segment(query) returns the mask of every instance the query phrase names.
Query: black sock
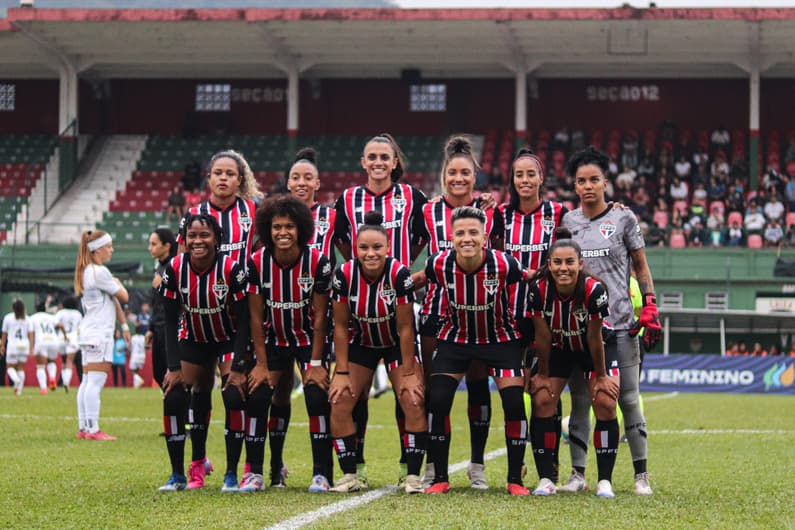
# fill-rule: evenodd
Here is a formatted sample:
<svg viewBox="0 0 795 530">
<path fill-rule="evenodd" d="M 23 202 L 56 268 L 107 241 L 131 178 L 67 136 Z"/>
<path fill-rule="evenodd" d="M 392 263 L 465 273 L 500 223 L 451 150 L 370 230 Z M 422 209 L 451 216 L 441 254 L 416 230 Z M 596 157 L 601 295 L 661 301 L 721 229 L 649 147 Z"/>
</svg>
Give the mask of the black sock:
<svg viewBox="0 0 795 530">
<path fill-rule="evenodd" d="M 500 389 L 505 420 L 505 436 L 507 452 L 508 466 L 507 482 L 522 485 L 521 472 L 524 459 L 527 431 L 527 422 L 524 408 L 523 391 L 522 387 L 517 385 Z"/>
<path fill-rule="evenodd" d="M 332 450 L 330 434 L 330 407 L 328 401 L 328 394 L 315 384 L 309 384 L 304 387 L 304 394 L 309 420 L 309 429 L 313 460 L 313 475 L 322 475 L 331 480 L 333 470 L 329 465 L 332 455 Z"/>
<path fill-rule="evenodd" d="M 597 420 L 595 424 L 593 441 L 596 453 L 596 458 L 598 470 L 598 479 L 611 481 L 612 474 L 616 459 L 619 443 L 619 427 L 617 419 L 610 420 Z"/>
<path fill-rule="evenodd" d="M 206 454 L 206 442 L 210 420 L 212 404 L 210 392 L 194 392 L 192 394 L 189 415 L 192 449 L 192 460 L 195 461 L 205 458 Z"/>
<path fill-rule="evenodd" d="M 354 407 L 352 414 L 355 427 L 356 447 L 356 464 L 365 464 L 364 452 L 365 442 L 365 437 L 369 414 L 369 401 L 366 399 L 362 400 L 359 400 Z"/>
<path fill-rule="evenodd" d="M 558 483 L 559 479 L 559 467 L 560 445 L 562 430 L 562 400 L 559 399 L 557 404 L 555 416 L 553 416 L 555 423 L 556 441 L 553 462 L 553 474 L 551 478 L 553 483 Z"/>
<path fill-rule="evenodd" d="M 491 399 L 489 387 L 489 379 L 484 379 L 471 381 L 467 378 L 469 424 L 470 428 L 471 462 L 478 464 L 484 464 L 484 453 L 490 428 L 491 410 Z"/>
<path fill-rule="evenodd" d="M 356 472 L 357 459 L 356 454 L 356 435 L 352 434 L 341 438 L 336 438 L 333 440 L 333 444 L 339 463 L 341 469 L 344 474 L 355 474 Z"/>
<path fill-rule="evenodd" d="M 534 460 L 539 478 L 549 478 L 551 481 L 554 473 L 555 445 L 556 447 L 555 417 L 543 417 L 531 416 L 530 428 L 531 441 Z"/>
<path fill-rule="evenodd" d="M 281 482 L 281 471 L 283 464 L 283 450 L 291 413 L 291 408 L 290 404 L 284 405 L 277 405 L 273 404 L 270 410 L 270 419 L 268 423 L 269 443 L 270 450 L 271 482 L 272 484 Z"/>
<path fill-rule="evenodd" d="M 168 454 L 172 469 L 172 473 L 185 476 L 184 465 L 184 450 L 186 435 L 184 418 L 187 414 L 189 399 L 189 393 L 182 386 L 178 386 L 170 391 L 164 398 L 163 404 L 164 414 L 164 431 Z"/>
<path fill-rule="evenodd" d="M 426 452 L 427 436 L 427 432 L 407 432 L 403 435 L 403 446 L 406 456 L 407 470 L 407 474 L 412 475 L 419 475 L 421 470 L 424 456 Z"/>
<path fill-rule="evenodd" d="M 398 396 L 395 393 L 395 417 L 399 436 L 400 454 L 401 454 L 399 462 L 402 464 L 407 463 L 407 456 L 404 444 L 404 434 L 406 433 L 405 426 L 405 415 L 399 402 Z"/>
<path fill-rule="evenodd" d="M 223 402 L 225 409 L 225 428 L 224 433 L 226 449 L 227 467 L 227 472 L 233 472 L 236 476 L 245 436 L 245 412 L 246 404 L 238 388 L 233 386 L 229 386 L 222 391 Z"/>
<path fill-rule="evenodd" d="M 432 483 L 449 482 L 448 469 L 450 438 L 450 413 L 458 383 L 456 379 L 446 375 L 434 375 L 429 379 L 428 401 L 429 433 L 427 440 L 427 447 L 429 458 L 434 464 L 435 477 Z"/>
<path fill-rule="evenodd" d="M 633 461 L 633 465 L 635 474 L 639 474 L 644 473 L 647 471 L 647 460 L 645 459 L 641 459 L 639 460 Z"/>
<path fill-rule="evenodd" d="M 261 385 L 248 398 L 246 402 L 246 429 L 245 433 L 246 455 L 246 461 L 249 465 L 249 472 L 259 474 L 263 473 L 265 441 L 267 434 L 268 412 L 272 394 L 272 390 L 266 385 Z"/>
</svg>

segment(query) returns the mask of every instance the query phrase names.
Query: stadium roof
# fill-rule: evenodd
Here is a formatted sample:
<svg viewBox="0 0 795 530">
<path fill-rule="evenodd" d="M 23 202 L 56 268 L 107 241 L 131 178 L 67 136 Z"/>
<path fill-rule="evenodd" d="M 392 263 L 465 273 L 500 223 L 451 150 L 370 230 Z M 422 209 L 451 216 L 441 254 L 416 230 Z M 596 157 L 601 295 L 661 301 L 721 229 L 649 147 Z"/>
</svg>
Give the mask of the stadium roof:
<svg viewBox="0 0 795 530">
<path fill-rule="evenodd" d="M 288 69 L 296 68 L 303 77 L 398 77 L 403 69 L 419 69 L 425 78 L 469 77 L 512 77 L 516 71 L 532 71 L 537 77 L 745 77 L 755 63 L 766 77 L 795 77 L 795 8 L 637 9 L 628 7 L 611 9 L 392 9 L 388 8 L 292 9 L 8 9 L 7 19 L 0 19 L 0 78 L 55 78 L 59 61 L 68 60 L 87 78 L 147 77 L 168 78 L 282 78 Z"/>
</svg>

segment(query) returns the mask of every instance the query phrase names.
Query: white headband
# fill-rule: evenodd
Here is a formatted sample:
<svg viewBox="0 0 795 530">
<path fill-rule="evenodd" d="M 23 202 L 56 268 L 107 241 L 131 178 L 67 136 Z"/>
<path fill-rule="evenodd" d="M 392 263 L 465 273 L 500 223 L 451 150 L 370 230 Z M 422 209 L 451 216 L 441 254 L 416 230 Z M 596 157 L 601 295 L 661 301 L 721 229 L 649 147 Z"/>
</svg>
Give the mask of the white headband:
<svg viewBox="0 0 795 530">
<path fill-rule="evenodd" d="M 110 235 L 106 233 L 102 236 L 92 241 L 88 242 L 87 246 L 89 251 L 93 252 L 106 245 L 111 243 L 112 239 Z"/>
</svg>

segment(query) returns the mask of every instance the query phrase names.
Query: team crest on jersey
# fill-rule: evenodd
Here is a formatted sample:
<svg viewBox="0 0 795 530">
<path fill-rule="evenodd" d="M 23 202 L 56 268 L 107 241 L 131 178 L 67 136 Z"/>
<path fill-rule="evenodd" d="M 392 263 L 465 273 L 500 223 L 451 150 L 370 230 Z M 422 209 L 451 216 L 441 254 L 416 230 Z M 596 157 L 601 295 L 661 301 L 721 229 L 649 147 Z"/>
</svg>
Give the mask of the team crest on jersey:
<svg viewBox="0 0 795 530">
<path fill-rule="evenodd" d="M 499 280 L 494 274 L 489 274 L 483 282 L 483 285 L 486 291 L 491 295 L 495 294 L 496 291 L 499 286 Z"/>
<path fill-rule="evenodd" d="M 599 224 L 599 230 L 601 234 L 605 239 L 609 239 L 616 231 L 616 226 L 612 222 L 608 221 L 603 223 Z"/>
<path fill-rule="evenodd" d="M 321 235 L 325 235 L 329 229 L 330 225 L 326 217 L 320 217 L 315 224 L 316 231 Z"/>
<path fill-rule="evenodd" d="M 555 224 L 553 219 L 549 216 L 545 216 L 541 221 L 541 225 L 543 230 L 546 234 L 550 234 L 554 228 Z"/>
<path fill-rule="evenodd" d="M 396 292 L 390 285 L 385 283 L 382 288 L 379 296 L 383 299 L 386 304 L 391 305 L 394 301 L 396 296 Z"/>
<path fill-rule="evenodd" d="M 228 287 L 225 282 L 220 278 L 212 288 L 214 294 L 215 294 L 216 298 L 221 299 L 225 298 L 228 292 Z"/>
<path fill-rule="evenodd" d="M 401 212 L 403 211 L 406 205 L 406 199 L 399 195 L 397 195 L 392 197 L 391 202 L 390 200 L 392 206 L 396 211 Z"/>
<path fill-rule="evenodd" d="M 582 307 L 579 308 L 573 311 L 573 314 L 576 319 L 580 322 L 584 322 L 587 318 L 588 314 L 586 310 Z"/>
<path fill-rule="evenodd" d="M 239 224 L 244 231 L 249 231 L 250 228 L 252 223 L 251 219 L 245 212 L 241 212 L 238 221 Z"/>
<path fill-rule="evenodd" d="M 298 278 L 297 282 L 302 290 L 302 291 L 307 292 L 311 290 L 314 283 L 314 279 L 307 273 L 303 273 L 301 277 Z"/>
</svg>

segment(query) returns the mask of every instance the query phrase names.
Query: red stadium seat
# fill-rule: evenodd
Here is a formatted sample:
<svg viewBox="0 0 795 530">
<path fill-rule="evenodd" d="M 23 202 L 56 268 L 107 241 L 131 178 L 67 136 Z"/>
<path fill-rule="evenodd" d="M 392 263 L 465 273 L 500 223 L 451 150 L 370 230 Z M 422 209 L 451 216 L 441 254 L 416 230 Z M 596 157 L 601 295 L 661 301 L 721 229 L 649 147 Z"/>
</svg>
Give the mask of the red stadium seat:
<svg viewBox="0 0 795 530">
<path fill-rule="evenodd" d="M 653 216 L 653 221 L 657 226 L 661 228 L 665 228 L 668 224 L 668 213 L 664 211 L 656 211 Z"/>
<path fill-rule="evenodd" d="M 736 222 L 741 225 L 742 225 L 743 221 L 743 215 L 739 212 L 733 211 L 735 212 L 730 212 L 728 216 L 727 222 L 730 226 Z"/>
<path fill-rule="evenodd" d="M 716 201 L 711 201 L 709 208 L 709 212 L 719 211 L 722 216 L 725 212 L 725 204 L 723 201 L 715 200 Z"/>
<path fill-rule="evenodd" d="M 752 234 L 748 236 L 747 245 L 749 249 L 759 249 L 763 247 L 763 240 L 761 235 L 757 234 Z"/>
<path fill-rule="evenodd" d="M 785 218 L 785 231 L 788 226 L 795 225 L 795 211 L 788 212 Z"/>
<path fill-rule="evenodd" d="M 671 234 L 669 244 L 670 248 L 684 248 L 687 246 L 685 236 L 681 233 L 677 232 Z"/>
</svg>

